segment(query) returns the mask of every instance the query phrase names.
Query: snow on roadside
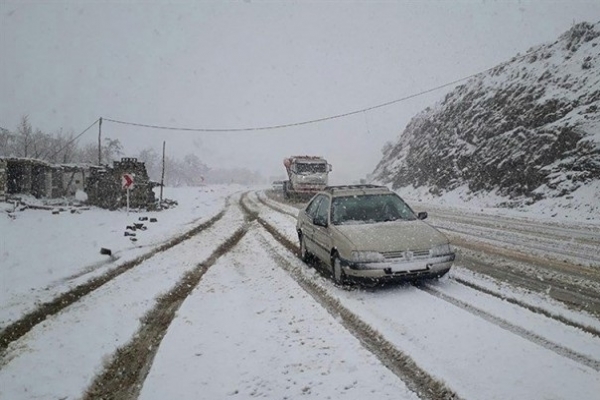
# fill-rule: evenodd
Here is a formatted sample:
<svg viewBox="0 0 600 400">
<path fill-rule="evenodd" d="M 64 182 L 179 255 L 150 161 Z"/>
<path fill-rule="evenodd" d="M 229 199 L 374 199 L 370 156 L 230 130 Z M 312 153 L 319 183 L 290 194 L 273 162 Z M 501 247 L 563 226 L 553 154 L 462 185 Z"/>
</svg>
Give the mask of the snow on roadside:
<svg viewBox="0 0 600 400">
<path fill-rule="evenodd" d="M 547 198 L 530 205 L 518 204 L 506 197 L 499 196 L 494 193 L 479 193 L 475 194 L 469 191 L 468 187 L 462 186 L 452 191 L 444 193 L 441 197 L 434 196 L 430 193 L 428 188 L 422 187 L 418 188 L 410 187 L 399 188 L 394 191 L 404 198 L 414 209 L 422 210 L 426 207 L 430 206 L 462 210 L 466 212 L 473 212 L 507 217 L 522 218 L 554 223 L 581 224 L 600 227 L 600 181 L 595 181 L 579 188 L 569 195 L 556 198 Z M 515 203 L 515 208 L 504 207 L 500 205 Z"/>
<path fill-rule="evenodd" d="M 537 307 L 543 308 L 551 314 L 560 316 L 578 323 L 596 328 L 600 328 L 600 323 L 587 313 L 577 313 L 558 303 L 545 298 L 540 298 L 540 295 L 532 292 L 527 292 L 513 288 L 503 288 L 501 293 L 505 293 L 510 297 L 515 297 L 522 302 Z M 298 244 L 298 236 L 295 228 L 296 222 L 294 218 L 271 209 L 265 206 L 260 206 L 260 216 L 266 221 L 274 225 L 281 234 L 293 243 Z M 487 278 L 481 275 L 469 273 L 467 269 L 461 268 L 459 264 L 455 264 L 451 270 L 450 275 L 456 275 L 473 282 L 483 287 L 496 291 L 498 283 L 490 282 L 490 278 Z"/>
<path fill-rule="evenodd" d="M 257 231 L 251 231 L 232 252 L 221 259 L 205 274 L 200 284 L 182 306 L 164 338 L 142 390 L 140 400 L 174 398 L 217 399 L 232 396 L 243 398 L 257 397 L 276 398 L 336 399 L 340 398 L 419 399 L 399 379 L 386 368 L 271 259 L 255 236 Z"/>
<path fill-rule="evenodd" d="M 541 314 L 529 311 L 518 305 L 508 303 L 503 299 L 470 288 L 450 279 L 445 279 L 434 283 L 433 288 L 442 293 L 466 304 L 470 304 L 479 311 L 496 316 L 509 323 L 520 327 L 529 332 L 534 332 L 549 343 L 557 343 L 572 350 L 577 353 L 596 360 L 600 360 L 600 341 L 596 336 Z M 569 314 L 578 314 L 569 310 L 563 310 Z M 591 326 L 598 325 L 598 321 Z"/>
<path fill-rule="evenodd" d="M 274 398 L 307 396 L 311 398 L 415 398 L 394 375 L 387 370 L 310 298 L 290 279 L 284 281 L 285 273 L 260 250 L 250 234 L 235 252 L 215 264 L 182 308 L 163 343 L 175 347 L 170 350 L 160 349 L 142 395 L 151 398 L 162 390 L 167 390 L 165 398 L 188 398 L 217 393 L 245 397 L 264 394 Z M 541 393 L 576 398 L 590 395 L 589 387 L 600 382 L 589 375 L 586 367 L 537 349 L 531 344 L 480 321 L 409 287 L 375 293 L 343 291 L 290 254 L 288 258 L 300 266 L 306 276 L 316 280 L 389 338 L 393 339 L 423 367 L 477 398 L 492 398 L 487 383 L 491 382 L 496 393 L 515 398 L 534 398 Z M 190 258 L 200 263 L 216 242 L 198 238 L 184 242 L 186 250 L 159 256 L 130 271 L 69 307 L 68 311 L 49 318 L 11 346 L 0 370 L 0 398 L 77 398 L 101 369 L 104 358 L 129 340 L 139 325 L 139 317 L 152 307 L 158 292 L 164 292 L 189 265 Z M 72 242 L 66 238 L 52 238 L 52 222 L 62 229 L 58 221 L 72 222 L 71 217 L 86 217 L 88 212 L 56 216 L 27 210 L 11 222 L 0 213 L 0 330 L 7 315 L 63 289 L 78 280 L 63 281 L 66 277 L 88 271 L 67 262 L 51 274 L 44 270 L 46 261 L 37 248 L 23 249 L 23 244 L 54 241 L 57 260 L 69 261 L 68 252 Z M 143 233 L 156 234 L 146 247 L 133 249 L 122 234 L 123 222 L 111 219 L 120 213 L 100 212 L 98 218 L 85 219 L 106 229 L 116 225 L 119 234 L 98 228 L 94 235 L 125 240 L 119 262 L 147 250 L 176 233 L 180 233 L 218 213 L 229 193 L 245 191 L 244 187 L 223 187 L 212 192 L 201 192 L 199 188 L 180 189 L 179 208 L 158 214 L 159 223 Z M 37 268 L 21 269 L 23 282 L 32 281 L 36 286 L 19 288 L 20 299 L 5 294 L 16 279 L 5 279 L 5 261 L 19 261 L 18 268 L 28 256 Z M 260 205 L 261 217 L 273 224 L 292 242 L 297 243 L 294 218 Z M 85 225 L 72 223 L 75 239 L 89 244 Z M 86 279 L 106 268 L 115 267 L 114 263 L 100 267 L 78 278 Z M 230 234 L 235 229 L 226 223 L 218 225 L 220 234 Z M 475 347 L 461 353 L 453 347 L 464 342 Z M 432 315 L 417 312 L 429 305 L 437 311 Z M 485 335 L 496 341 L 495 347 L 485 348 Z M 523 293 L 519 300 L 536 304 L 529 293 Z M 456 332 L 443 323 L 450 320 L 457 326 Z M 43 223 L 39 224 L 28 215 L 40 215 Z M 204 279 L 212 279 L 213 288 L 206 288 Z M 467 335 L 478 335 L 481 341 L 467 339 Z M 526 349 L 519 365 L 519 349 Z M 1 247 L 10 241 L 9 254 Z M 87 252 L 80 250 L 77 256 L 88 256 Z M 32 227 L 45 226 L 39 233 Z M 561 315 L 561 308 L 549 308 Z M 20 237 L 11 243 L 13 234 Z M 218 301 L 208 301 L 213 295 Z"/>
<path fill-rule="evenodd" d="M 130 212 L 128 217 L 125 210 L 111 211 L 95 208 L 72 214 L 67 212 L 56 215 L 44 210 L 29 210 L 14 213 L 15 219 L 10 218 L 4 213 L 0 213 L 0 330 L 35 307 L 36 303 L 47 301 L 74 286 L 145 253 L 174 236 L 190 230 L 193 226 L 215 215 L 224 207 L 226 195 L 243 190 L 243 186 L 231 185 L 221 185 L 191 188 L 166 188 L 164 197 L 178 201 L 178 206 L 159 212 Z M 156 223 L 143 222 L 148 229 L 144 231 L 136 230 L 136 243 L 124 234 L 127 226 L 138 222 L 140 216 L 158 219 Z M 112 249 L 112 257 L 100 254 L 100 247 Z"/>
<path fill-rule="evenodd" d="M 393 286 L 389 288 L 346 290 L 336 287 L 331 281 L 320 276 L 290 253 L 284 257 L 308 279 L 313 279 L 352 312 L 379 332 L 430 374 L 441 379 L 462 398 L 500 399 L 577 398 L 593 398 L 600 381 L 597 371 L 562 356 L 480 317 L 410 285 Z M 527 310 L 519 310 L 519 315 L 510 317 L 508 311 L 513 312 L 514 308 L 510 304 L 507 309 L 500 307 L 497 316 L 509 318 L 517 322 L 529 319 L 532 314 Z M 554 334 L 559 335 L 561 331 L 573 338 L 581 333 L 568 328 L 564 331 L 561 326 Z M 560 344 L 565 344 L 568 340 L 560 339 Z"/>
<path fill-rule="evenodd" d="M 232 206 L 225 216 L 211 227 L 188 240 L 147 260 L 104 285 L 72 305 L 63 312 L 51 317 L 34 327 L 29 333 L 10 345 L 1 360 L 0 377 L 0 399 L 67 399 L 80 398 L 91 383 L 95 375 L 101 372 L 104 364 L 118 348 L 129 342 L 140 326 L 140 320 L 156 303 L 156 298 L 167 292 L 178 283 L 183 274 L 203 262 L 238 228 L 244 224 L 244 217 L 239 207 Z"/>
<path fill-rule="evenodd" d="M 600 384 L 600 377 L 597 371 L 547 349 L 463 309 L 455 306 L 414 287 L 406 286 L 393 290 L 382 290 L 374 292 L 355 292 L 337 291 L 343 304 L 384 335 L 389 341 L 412 357 L 419 366 L 435 376 L 443 377 L 446 382 L 461 398 L 494 399 L 593 399 Z M 527 312 L 522 312 L 522 318 L 526 318 Z M 505 316 L 504 308 L 499 316 Z M 395 303 L 398 307 L 389 307 Z"/>
<path fill-rule="evenodd" d="M 561 317 L 578 324 L 600 330 L 600 321 L 585 311 L 574 311 L 547 295 L 530 291 L 516 286 L 512 286 L 507 283 L 496 280 L 488 276 L 474 272 L 460 266 L 454 266 L 448 275 L 452 278 L 456 278 L 471 283 L 498 294 L 507 299 L 514 299 L 523 304 L 536 308 L 541 309 L 550 314 Z"/>
</svg>

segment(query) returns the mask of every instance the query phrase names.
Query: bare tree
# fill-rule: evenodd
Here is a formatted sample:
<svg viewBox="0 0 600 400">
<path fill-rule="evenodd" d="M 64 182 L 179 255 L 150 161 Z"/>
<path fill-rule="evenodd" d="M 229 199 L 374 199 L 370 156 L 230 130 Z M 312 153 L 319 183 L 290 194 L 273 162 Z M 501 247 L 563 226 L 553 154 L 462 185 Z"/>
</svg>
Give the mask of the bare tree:
<svg viewBox="0 0 600 400">
<path fill-rule="evenodd" d="M 102 164 L 109 164 L 116 160 L 123 155 L 122 145 L 118 139 L 105 138 L 102 147 Z M 92 144 L 87 144 L 80 150 L 74 152 L 73 161 L 82 162 L 94 164 L 97 163 L 98 149 L 96 145 Z"/>
<path fill-rule="evenodd" d="M 76 143 L 73 142 L 73 131 L 70 131 L 69 134 L 63 134 L 61 130 L 61 132 L 57 134 L 56 141 L 59 146 L 60 151 L 58 155 L 60 162 L 65 163 L 71 163 L 75 161 L 76 154 L 78 150 Z"/>
<path fill-rule="evenodd" d="M 160 181 L 162 165 L 161 157 L 159 155 L 153 148 L 148 148 L 143 150 L 139 153 L 137 157 L 139 161 L 144 162 L 146 167 L 147 172 L 150 179 L 156 181 Z"/>
<path fill-rule="evenodd" d="M 4 156 L 7 157 L 12 155 L 12 153 L 14 142 L 14 135 L 9 130 L 4 128 L 0 128 L 0 156 Z"/>
<path fill-rule="evenodd" d="M 32 135 L 32 139 L 30 147 L 30 156 L 37 159 L 46 159 L 50 154 L 50 150 L 52 146 L 53 139 L 50 135 L 43 133 L 40 129 L 36 129 L 34 134 Z"/>
<path fill-rule="evenodd" d="M 74 161 L 84 163 L 88 163 L 93 164 L 97 162 L 98 152 L 97 147 L 93 144 L 88 144 L 81 148 L 76 152 L 76 156 L 74 157 Z"/>
<path fill-rule="evenodd" d="M 115 139 L 105 138 L 104 140 L 104 144 L 102 148 L 103 163 L 108 164 L 116 160 L 124 154 L 122 146 L 119 140 Z"/>
<path fill-rule="evenodd" d="M 28 115 L 23 115 L 17 128 L 16 143 L 16 156 L 21 157 L 29 157 L 31 152 L 34 140 L 33 135 L 33 130 L 28 120 Z"/>
</svg>

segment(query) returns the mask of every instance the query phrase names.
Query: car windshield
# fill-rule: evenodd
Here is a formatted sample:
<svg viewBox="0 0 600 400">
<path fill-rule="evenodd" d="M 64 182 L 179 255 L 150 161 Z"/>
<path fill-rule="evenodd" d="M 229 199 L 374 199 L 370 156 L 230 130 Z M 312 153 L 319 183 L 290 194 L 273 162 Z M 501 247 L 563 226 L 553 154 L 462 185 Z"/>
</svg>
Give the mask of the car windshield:
<svg viewBox="0 0 600 400">
<path fill-rule="evenodd" d="M 300 164 L 296 164 L 296 172 L 300 174 L 319 173 L 326 173 L 327 171 L 327 165 L 323 163 L 298 163 Z"/>
<path fill-rule="evenodd" d="M 374 223 L 401 220 L 414 220 L 418 218 L 410 208 L 401 198 L 394 194 L 379 194 L 377 195 L 364 195 L 340 197 L 334 198 L 332 204 L 332 213 L 331 220 L 333 225 L 364 223 Z"/>
</svg>

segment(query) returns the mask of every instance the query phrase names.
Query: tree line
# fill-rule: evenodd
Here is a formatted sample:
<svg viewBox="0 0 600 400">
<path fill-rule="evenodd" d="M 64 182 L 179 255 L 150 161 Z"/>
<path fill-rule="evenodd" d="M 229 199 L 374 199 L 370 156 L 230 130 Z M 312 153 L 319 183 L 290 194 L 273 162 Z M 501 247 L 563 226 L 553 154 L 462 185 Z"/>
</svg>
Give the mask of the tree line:
<svg viewBox="0 0 600 400">
<path fill-rule="evenodd" d="M 33 128 L 27 116 L 23 116 L 14 131 L 0 127 L 0 157 L 30 158 L 44 161 L 54 164 L 98 164 L 98 145 L 92 144 L 78 145 L 73 132 L 64 133 L 62 130 L 52 134 Z M 263 179 L 259 173 L 240 168 L 228 169 L 211 169 L 194 154 L 189 154 L 181 159 L 166 156 L 165 161 L 165 186 L 196 186 L 209 183 L 232 183 L 249 184 L 260 183 Z M 160 182 L 162 171 L 162 155 L 152 148 L 147 148 L 132 156 L 145 163 L 148 174 L 151 180 Z M 101 163 L 108 166 L 125 155 L 123 147 L 118 139 L 104 138 L 101 147 Z"/>
<path fill-rule="evenodd" d="M 0 128 L 0 156 L 6 157 L 29 158 L 45 161 L 54 164 L 68 164 L 81 163 L 98 164 L 98 145 L 90 144 L 80 146 L 76 143 L 73 132 L 66 133 L 61 130 L 53 134 L 46 133 L 39 129 L 34 129 L 30 123 L 27 116 L 23 116 L 15 130 L 11 131 L 5 128 Z M 108 164 L 117 159 L 123 154 L 122 145 L 118 139 L 105 138 L 102 144 L 102 164 Z"/>
</svg>

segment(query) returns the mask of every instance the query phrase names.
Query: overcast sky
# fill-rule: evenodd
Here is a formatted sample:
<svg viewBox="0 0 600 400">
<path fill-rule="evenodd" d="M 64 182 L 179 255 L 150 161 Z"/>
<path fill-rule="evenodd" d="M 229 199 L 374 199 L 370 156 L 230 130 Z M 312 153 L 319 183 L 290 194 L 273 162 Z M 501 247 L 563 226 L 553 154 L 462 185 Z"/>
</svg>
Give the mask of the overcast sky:
<svg viewBox="0 0 600 400">
<path fill-rule="evenodd" d="M 28 114 L 33 127 L 52 133 L 62 129 L 79 133 L 99 117 L 149 124 L 191 128 L 236 129 L 294 123 L 346 113 L 408 96 L 490 68 L 535 45 L 551 42 L 576 22 L 600 20 L 600 1 L 381 1 L 290 2 L 272 1 L 199 2 L 195 1 L 123 1 L 119 2 L 51 1 L 0 1 L 0 127 L 15 129 L 21 116 Z M 244 167 L 261 172 L 265 177 L 285 174 L 281 159 L 292 154 L 324 155 L 333 165 L 333 183 L 357 181 L 375 168 L 386 141 L 395 141 L 413 115 L 442 98 L 447 89 L 379 109 L 321 123 L 271 131 L 230 133 L 197 133 L 153 130 L 104 122 L 102 135 L 122 141 L 128 157 L 149 146 L 160 152 L 164 139 L 171 157 L 195 153 L 211 167 Z M 96 128 L 82 137 L 82 143 L 97 141 Z"/>
</svg>

